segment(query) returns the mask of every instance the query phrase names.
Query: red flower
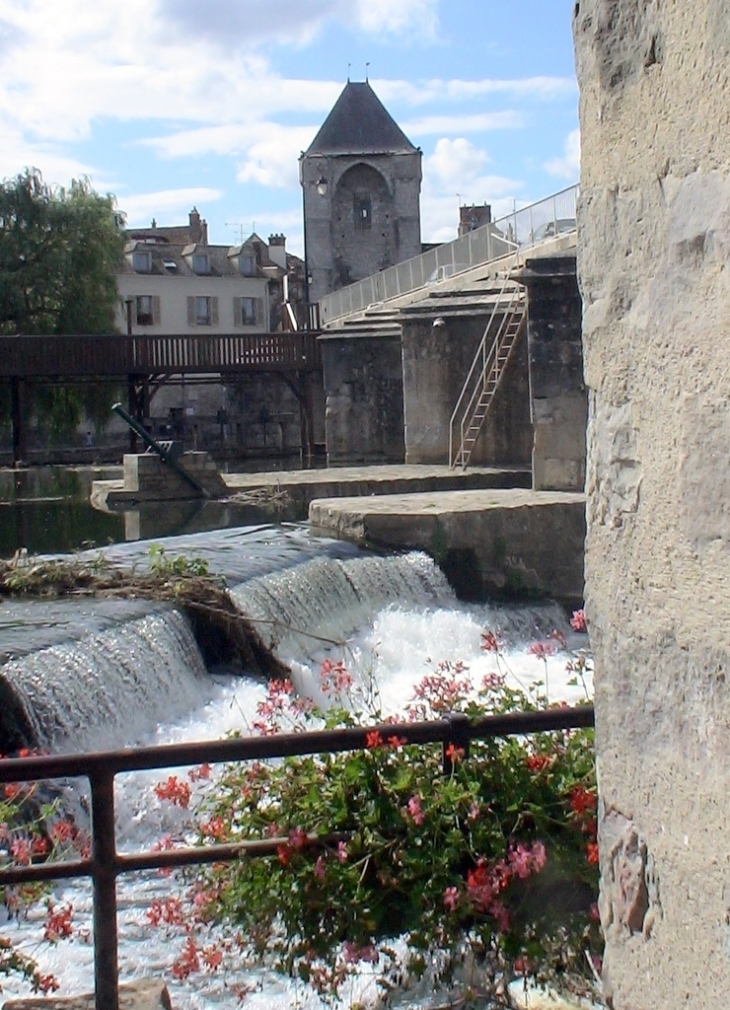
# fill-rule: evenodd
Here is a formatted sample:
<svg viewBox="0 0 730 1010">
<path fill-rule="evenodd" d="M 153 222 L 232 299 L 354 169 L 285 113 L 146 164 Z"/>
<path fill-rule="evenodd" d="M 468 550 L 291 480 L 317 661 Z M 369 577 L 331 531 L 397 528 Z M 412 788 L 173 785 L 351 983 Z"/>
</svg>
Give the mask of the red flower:
<svg viewBox="0 0 730 1010">
<path fill-rule="evenodd" d="M 390 748 L 395 749 L 399 749 L 407 743 L 407 738 L 395 736 L 387 737 L 387 744 Z"/>
<path fill-rule="evenodd" d="M 173 775 L 168 778 L 167 783 L 158 783 L 154 788 L 154 792 L 160 800 L 167 800 L 171 802 L 175 805 L 185 809 L 188 807 L 191 796 L 191 790 L 189 784 L 180 780 L 177 776 Z"/>
<path fill-rule="evenodd" d="M 526 764 L 528 768 L 532 773 L 536 774 L 542 771 L 551 764 L 551 759 L 548 755 L 538 754 L 531 754 L 526 759 Z"/>
<path fill-rule="evenodd" d="M 381 734 L 377 731 L 371 731 L 366 734 L 365 744 L 368 749 L 374 749 L 383 745 L 383 740 Z"/>
<path fill-rule="evenodd" d="M 53 903 L 50 900 L 47 904 L 46 920 L 44 926 L 44 939 L 50 943 L 56 943 L 61 939 L 71 937 L 73 930 L 71 920 L 73 909 L 70 903 L 57 910 Z"/>
<path fill-rule="evenodd" d="M 445 751 L 446 758 L 453 763 L 455 763 L 464 758 L 465 752 L 464 748 L 457 747 L 454 743 L 450 743 Z"/>
<path fill-rule="evenodd" d="M 589 842 L 586 849 L 587 855 L 587 862 L 592 865 L 598 865 L 599 861 L 599 848 L 597 842 Z"/>
<path fill-rule="evenodd" d="M 581 785 L 576 785 L 570 793 L 570 806 L 574 813 L 579 816 L 583 816 L 586 812 L 595 810 L 596 806 L 596 793 L 587 789 Z"/>
</svg>

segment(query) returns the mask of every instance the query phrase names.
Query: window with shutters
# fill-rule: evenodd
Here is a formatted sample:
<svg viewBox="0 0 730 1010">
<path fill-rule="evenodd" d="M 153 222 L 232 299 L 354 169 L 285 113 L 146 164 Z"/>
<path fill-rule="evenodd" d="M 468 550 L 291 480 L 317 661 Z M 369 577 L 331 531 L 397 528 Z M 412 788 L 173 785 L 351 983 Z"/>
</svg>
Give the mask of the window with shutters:
<svg viewBox="0 0 730 1010">
<path fill-rule="evenodd" d="M 153 296 L 150 295 L 136 296 L 136 325 L 141 326 L 155 325 L 154 313 Z"/>
<path fill-rule="evenodd" d="M 253 297 L 241 297 L 240 301 L 241 313 L 241 321 L 243 325 L 254 325 L 257 321 L 256 305 L 257 299 Z"/>
<path fill-rule="evenodd" d="M 211 325 L 212 318 L 211 313 L 211 299 L 207 296 L 196 296 L 194 301 L 195 303 L 195 325 L 206 326 Z"/>
</svg>

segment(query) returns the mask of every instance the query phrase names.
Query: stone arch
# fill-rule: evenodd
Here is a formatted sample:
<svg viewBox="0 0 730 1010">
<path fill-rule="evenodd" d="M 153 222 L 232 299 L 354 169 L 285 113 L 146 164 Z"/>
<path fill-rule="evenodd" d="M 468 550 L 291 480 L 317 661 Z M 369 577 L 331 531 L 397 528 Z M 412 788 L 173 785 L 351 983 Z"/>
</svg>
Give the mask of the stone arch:
<svg viewBox="0 0 730 1010">
<path fill-rule="evenodd" d="M 398 235 L 394 196 L 386 177 L 370 164 L 359 162 L 346 170 L 337 183 L 332 202 L 332 227 L 335 276 L 335 287 L 340 287 L 371 275 L 398 261 Z"/>
</svg>

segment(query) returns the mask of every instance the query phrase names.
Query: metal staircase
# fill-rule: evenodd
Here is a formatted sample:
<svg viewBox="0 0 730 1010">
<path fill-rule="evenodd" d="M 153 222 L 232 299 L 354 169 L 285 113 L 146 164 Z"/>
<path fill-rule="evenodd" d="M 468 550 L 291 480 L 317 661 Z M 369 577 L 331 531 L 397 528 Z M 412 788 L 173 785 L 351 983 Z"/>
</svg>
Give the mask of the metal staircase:
<svg viewBox="0 0 730 1010">
<path fill-rule="evenodd" d="M 521 336 L 526 324 L 526 301 L 524 287 L 510 280 L 508 274 L 495 304 L 450 421 L 449 444 L 449 464 L 452 469 L 458 466 L 466 468 L 513 350 Z"/>
</svg>

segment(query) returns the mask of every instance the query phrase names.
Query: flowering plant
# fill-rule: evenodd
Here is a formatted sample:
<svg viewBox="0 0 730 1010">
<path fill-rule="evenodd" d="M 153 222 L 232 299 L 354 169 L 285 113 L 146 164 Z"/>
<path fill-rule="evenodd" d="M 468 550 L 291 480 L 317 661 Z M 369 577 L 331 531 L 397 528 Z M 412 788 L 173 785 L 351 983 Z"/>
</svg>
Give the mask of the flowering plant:
<svg viewBox="0 0 730 1010">
<path fill-rule="evenodd" d="M 472 741 L 468 753 L 452 743 L 443 756 L 438 745 L 410 745 L 396 735 L 371 729 L 363 750 L 226 766 L 216 779 L 207 768 L 192 773 L 205 787 L 195 809 L 199 842 L 281 839 L 274 854 L 198 869 L 192 881 L 194 914 L 186 924 L 186 947 L 174 970 L 182 977 L 200 965 L 194 936 L 212 922 L 230 927 L 213 965 L 210 946 L 202 949 L 205 967 L 217 967 L 230 949 L 272 962 L 275 968 L 312 986 L 321 996 L 337 995 L 347 978 L 368 968 L 386 992 L 407 977 L 428 976 L 429 987 L 460 985 L 476 999 L 509 1001 L 507 985 L 518 977 L 589 993 L 593 980 L 592 953 L 600 945 L 594 905 L 597 887 L 594 765 L 591 730 Z M 537 707 L 534 696 L 506 687 L 503 657 L 495 635 L 483 636 L 483 650 L 494 653 L 497 669 L 475 687 L 465 665 L 445 662 L 435 665 L 419 684 L 407 716 L 414 721 L 463 713 L 472 718 Z M 254 729 L 262 733 L 372 724 L 374 712 L 352 708 L 353 682 L 343 663 L 327 660 L 321 670 L 322 687 L 334 704 L 323 712 L 295 694 L 290 680 L 271 680 Z M 158 795 L 187 808 L 191 791 L 177 780 L 159 787 Z M 458 965 L 466 960 L 475 969 L 459 981 Z"/>
<path fill-rule="evenodd" d="M 77 826 L 73 819 L 63 815 L 59 797 L 52 798 L 40 782 L 15 782 L 4 785 L 0 792 L 0 867 L 26 866 L 47 860 L 58 862 L 71 858 L 88 857 L 90 844 L 89 834 Z M 73 907 L 69 904 L 57 905 L 52 896 L 49 884 L 31 883 L 3 887 L 0 892 L 9 919 L 18 919 L 42 902 L 44 907 L 42 936 L 44 942 L 53 945 L 76 934 L 82 941 L 90 938 L 75 928 L 73 922 Z M 33 992 L 47 994 L 60 988 L 55 975 L 42 973 L 34 957 L 24 952 L 10 936 L 0 934 L 0 975 L 19 975 L 28 983 Z M 35 752 L 25 748 L 12 756 L 23 758 L 31 756 Z"/>
</svg>

